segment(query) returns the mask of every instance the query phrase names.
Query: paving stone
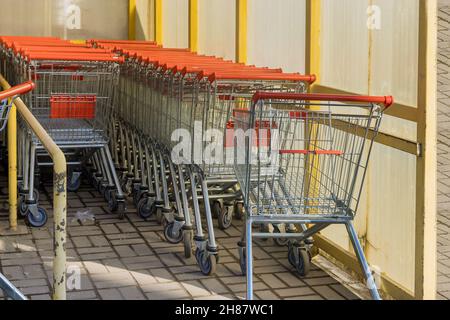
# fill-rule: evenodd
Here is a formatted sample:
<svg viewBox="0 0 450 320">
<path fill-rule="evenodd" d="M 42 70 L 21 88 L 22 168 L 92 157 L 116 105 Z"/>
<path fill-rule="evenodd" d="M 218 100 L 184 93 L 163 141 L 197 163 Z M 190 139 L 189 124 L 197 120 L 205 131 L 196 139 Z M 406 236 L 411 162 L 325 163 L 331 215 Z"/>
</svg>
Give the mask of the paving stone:
<svg viewBox="0 0 450 320">
<path fill-rule="evenodd" d="M 147 293 L 146 295 L 149 300 L 173 300 L 191 298 L 189 294 L 184 290 L 179 290 L 163 291 L 159 292 L 155 292 Z"/>
<path fill-rule="evenodd" d="M 134 286 L 128 286 L 130 287 L 125 287 L 119 288 L 119 290 L 122 295 L 125 299 L 126 300 L 145 300 L 146 298 L 139 288 L 140 287 Z"/>
<path fill-rule="evenodd" d="M 302 287 L 300 288 L 279 289 L 274 291 L 279 295 L 279 296 L 283 298 L 288 297 L 298 296 L 309 295 L 314 294 L 314 292 L 311 288 L 307 287 Z"/>
<path fill-rule="evenodd" d="M 98 290 L 100 296 L 102 300 L 122 300 L 123 298 L 119 290 L 115 288 L 111 288 L 113 289 L 106 289 Z"/>
<path fill-rule="evenodd" d="M 68 300 L 88 300 L 97 299 L 97 295 L 94 290 L 89 290 L 87 291 L 78 291 L 68 292 L 67 295 Z"/>
<path fill-rule="evenodd" d="M 209 290 L 205 289 L 206 288 L 202 285 L 200 281 L 189 281 L 187 282 L 183 282 L 182 284 L 184 288 L 188 291 L 191 296 L 196 297 L 202 297 L 210 295 L 210 294 Z"/>
</svg>

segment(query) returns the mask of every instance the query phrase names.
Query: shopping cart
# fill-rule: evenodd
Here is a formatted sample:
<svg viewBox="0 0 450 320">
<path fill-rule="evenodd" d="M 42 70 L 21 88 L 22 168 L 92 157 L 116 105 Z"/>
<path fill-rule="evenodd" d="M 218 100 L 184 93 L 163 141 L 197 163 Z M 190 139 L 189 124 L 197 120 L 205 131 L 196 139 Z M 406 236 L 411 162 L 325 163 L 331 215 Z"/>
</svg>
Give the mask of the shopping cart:
<svg viewBox="0 0 450 320">
<path fill-rule="evenodd" d="M 245 137 L 234 146 L 241 151 L 241 155 L 237 154 L 234 161 L 236 174 L 243 191 L 246 213 L 246 222 L 242 240 L 238 245 L 242 271 L 247 275 L 247 299 L 253 299 L 253 256 L 252 250 L 253 238 L 281 238 L 288 239 L 288 260 L 302 276 L 309 272 L 311 256 L 309 252 L 310 246 L 305 240 L 329 226 L 333 224 L 342 224 L 346 227 L 372 297 L 376 300 L 380 297 L 368 264 L 352 223 L 357 211 L 367 167 L 375 136 L 378 132 L 383 113 L 393 102 L 393 97 L 370 97 L 310 94 L 291 94 L 259 92 L 255 94 L 251 103 L 244 108 L 234 110 L 235 127 Z M 252 226 L 266 224 L 277 227 L 278 232 L 253 232 Z M 280 225 L 290 226 L 281 228 Z"/>
<path fill-rule="evenodd" d="M 33 80 L 37 85 L 37 91 L 23 98 L 30 110 L 59 147 L 63 150 L 68 160 L 68 191 L 75 191 L 80 187 L 82 171 L 91 166 L 98 184 L 109 204 L 111 210 L 118 213 L 120 218 L 124 217 L 126 210 L 125 199 L 114 166 L 108 144 L 107 128 L 109 117 L 112 112 L 111 101 L 114 85 L 118 82 L 119 66 L 122 60 L 108 51 L 73 45 L 64 41 L 53 40 L 43 46 L 41 41 L 18 41 L 6 42 L 6 50 L 15 58 L 7 63 L 14 72 L 16 81 Z M 19 146 L 21 151 L 19 159 L 19 170 L 22 174 L 19 192 L 19 210 L 22 215 L 26 216 L 30 225 L 36 227 L 43 226 L 47 220 L 47 212 L 38 205 L 39 193 L 35 187 L 38 176 L 37 168 L 45 166 L 51 166 L 52 162 L 42 145 L 19 117 Z"/>
</svg>

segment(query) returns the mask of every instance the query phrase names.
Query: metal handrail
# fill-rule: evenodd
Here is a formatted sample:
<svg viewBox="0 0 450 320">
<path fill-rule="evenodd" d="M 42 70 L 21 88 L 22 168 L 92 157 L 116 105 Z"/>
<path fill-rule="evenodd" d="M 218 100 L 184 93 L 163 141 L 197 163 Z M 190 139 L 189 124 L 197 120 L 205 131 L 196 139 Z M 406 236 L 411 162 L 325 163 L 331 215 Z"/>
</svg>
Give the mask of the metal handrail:
<svg viewBox="0 0 450 320">
<path fill-rule="evenodd" d="M 66 242 L 67 214 L 67 164 L 65 156 L 62 151 L 52 139 L 20 98 L 16 98 L 11 109 L 16 109 L 47 151 L 52 159 L 54 164 L 54 198 L 53 202 L 54 224 L 54 248 L 53 277 L 53 300 L 66 300 Z M 10 172 L 10 176 L 14 176 L 15 186 L 11 186 L 11 178 L 9 183 L 10 193 L 13 191 L 17 192 L 17 149 L 13 147 L 14 150 L 9 149 L 9 154 L 14 165 L 9 164 Z M 17 141 L 17 125 L 15 115 L 8 120 L 8 145 L 16 145 L 12 143 L 9 140 Z M 0 86 L 5 90 L 12 88 L 0 73 Z M 14 200 L 10 198 L 10 202 L 13 202 L 11 208 L 17 208 L 17 196 Z M 10 212 L 10 217 L 17 214 L 17 210 L 13 213 Z"/>
</svg>

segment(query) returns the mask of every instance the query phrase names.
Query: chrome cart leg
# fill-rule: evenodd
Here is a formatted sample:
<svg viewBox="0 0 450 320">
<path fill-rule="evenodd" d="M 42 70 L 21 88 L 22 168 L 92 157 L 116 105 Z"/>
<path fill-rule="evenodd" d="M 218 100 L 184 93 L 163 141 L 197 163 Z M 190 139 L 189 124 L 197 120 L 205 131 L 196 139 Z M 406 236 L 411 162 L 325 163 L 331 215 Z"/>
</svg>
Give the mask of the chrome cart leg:
<svg viewBox="0 0 450 320">
<path fill-rule="evenodd" d="M 4 296 L 10 298 L 14 300 L 27 300 L 27 298 L 2 274 L 0 272 L 0 287 L 4 293 Z"/>
<path fill-rule="evenodd" d="M 252 245 L 252 226 L 253 222 L 251 218 L 249 216 L 246 220 L 246 267 L 247 289 L 247 300 L 253 300 L 253 266 Z"/>
<path fill-rule="evenodd" d="M 364 252 L 358 239 L 357 234 L 351 221 L 346 223 L 346 227 L 356 255 L 362 269 L 364 276 L 366 280 L 366 284 L 369 289 L 371 295 L 374 300 L 381 300 L 376 284 L 368 263 L 365 257 Z"/>
</svg>

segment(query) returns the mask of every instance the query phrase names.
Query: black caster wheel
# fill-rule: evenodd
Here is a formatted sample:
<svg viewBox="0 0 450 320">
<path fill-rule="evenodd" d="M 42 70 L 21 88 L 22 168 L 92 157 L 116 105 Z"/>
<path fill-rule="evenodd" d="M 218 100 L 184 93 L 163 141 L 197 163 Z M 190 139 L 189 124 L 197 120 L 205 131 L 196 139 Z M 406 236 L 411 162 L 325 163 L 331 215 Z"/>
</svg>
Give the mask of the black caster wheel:
<svg viewBox="0 0 450 320">
<path fill-rule="evenodd" d="M 81 185 L 82 180 L 81 175 L 81 174 L 77 177 L 79 178 L 74 179 L 72 176 L 67 182 L 67 190 L 70 192 L 77 192 L 79 189 Z M 70 174 L 69 176 L 71 176 Z"/>
<path fill-rule="evenodd" d="M 157 208 L 156 211 L 156 221 L 161 225 L 163 221 L 163 212 L 162 208 Z"/>
<path fill-rule="evenodd" d="M 186 259 L 187 259 L 191 258 L 192 254 L 192 247 L 193 231 L 191 230 L 184 230 L 183 233 L 184 252 L 184 254 Z"/>
<path fill-rule="evenodd" d="M 48 218 L 48 214 L 44 208 L 38 207 L 38 211 L 36 216 L 34 215 L 28 210 L 27 215 L 27 221 L 30 226 L 36 228 L 40 228 L 44 226 L 47 222 Z"/>
<path fill-rule="evenodd" d="M 113 193 L 115 193 L 115 190 L 111 189 L 109 189 L 105 188 L 104 195 L 105 200 L 109 203 L 111 200 L 113 196 Z"/>
<path fill-rule="evenodd" d="M 238 220 L 242 220 L 244 216 L 244 204 L 242 203 L 237 202 L 234 206 L 234 217 Z"/>
<path fill-rule="evenodd" d="M 217 201 L 218 202 L 214 202 L 211 207 L 211 212 L 212 218 L 217 219 L 219 219 L 218 218 L 222 211 L 222 207 L 221 203 Z"/>
<path fill-rule="evenodd" d="M 137 207 L 138 211 L 138 214 L 142 219 L 147 220 L 153 216 L 156 213 L 157 209 L 155 206 L 154 201 L 150 198 L 144 195 L 138 203 Z"/>
<path fill-rule="evenodd" d="M 239 246 L 238 248 L 239 254 L 239 262 L 241 271 L 243 276 L 247 275 L 246 274 L 246 248 L 244 247 Z"/>
<path fill-rule="evenodd" d="M 227 207 L 226 206 L 222 208 L 220 205 L 221 204 L 217 202 L 214 204 L 219 206 L 219 208 L 214 209 L 219 212 L 218 217 L 218 225 L 220 230 L 225 230 L 231 227 L 233 216 L 233 212 Z"/>
<path fill-rule="evenodd" d="M 173 230 L 175 226 L 175 222 L 171 222 L 171 223 L 166 224 L 164 230 L 164 234 L 166 241 L 172 244 L 178 244 L 182 242 L 183 240 L 183 231 L 184 230 L 180 229 L 175 233 L 174 234 Z"/>
<path fill-rule="evenodd" d="M 307 275 L 309 273 L 311 266 L 311 258 L 309 253 L 306 249 L 297 247 L 293 247 L 289 248 L 288 255 L 288 259 L 291 265 L 295 268 L 299 275 L 303 277 Z M 297 258 L 295 252 L 296 250 L 298 253 Z"/>
<path fill-rule="evenodd" d="M 119 201 L 117 205 L 117 213 L 120 220 L 124 220 L 126 215 L 127 210 L 126 205 L 124 201 Z"/>
<path fill-rule="evenodd" d="M 28 209 L 28 208 L 25 202 L 25 196 L 21 195 L 18 200 L 18 210 L 21 217 L 26 217 Z"/>
<path fill-rule="evenodd" d="M 116 195 L 115 191 L 111 191 L 109 194 L 109 199 L 108 204 L 109 208 L 112 213 L 116 213 L 118 209 L 118 201 L 116 199 Z"/>
<path fill-rule="evenodd" d="M 287 238 L 274 238 L 274 243 L 281 247 L 287 246 L 289 242 L 289 239 Z M 273 234 L 274 233 L 281 233 L 281 232 L 278 226 L 274 226 Z"/>
<path fill-rule="evenodd" d="M 127 209 L 126 204 L 124 200 L 118 200 L 117 198 L 116 191 L 112 190 L 108 193 L 110 194 L 110 198 L 108 202 L 108 205 L 112 213 L 117 213 L 119 217 L 119 219 L 123 220 L 125 218 Z"/>
<path fill-rule="evenodd" d="M 197 261 L 201 271 L 203 275 L 208 276 L 214 275 L 216 271 L 217 261 L 217 256 L 213 255 L 206 251 L 199 251 L 196 255 Z"/>
</svg>

